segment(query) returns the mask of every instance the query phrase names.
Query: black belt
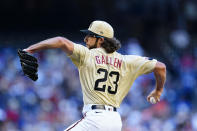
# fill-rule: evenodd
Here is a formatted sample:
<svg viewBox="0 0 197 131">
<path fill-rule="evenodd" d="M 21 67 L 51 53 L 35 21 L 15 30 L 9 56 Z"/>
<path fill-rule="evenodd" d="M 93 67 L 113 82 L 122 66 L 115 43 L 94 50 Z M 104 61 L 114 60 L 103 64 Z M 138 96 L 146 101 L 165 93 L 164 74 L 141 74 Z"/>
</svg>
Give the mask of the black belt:
<svg viewBox="0 0 197 131">
<path fill-rule="evenodd" d="M 92 107 L 92 110 L 97 109 L 107 110 L 104 105 L 92 105 L 91 109 Z M 113 111 L 117 111 L 117 108 L 113 107 L 112 106 L 113 110 Z M 109 111 L 110 111 L 110 110 L 109 109 Z"/>
</svg>

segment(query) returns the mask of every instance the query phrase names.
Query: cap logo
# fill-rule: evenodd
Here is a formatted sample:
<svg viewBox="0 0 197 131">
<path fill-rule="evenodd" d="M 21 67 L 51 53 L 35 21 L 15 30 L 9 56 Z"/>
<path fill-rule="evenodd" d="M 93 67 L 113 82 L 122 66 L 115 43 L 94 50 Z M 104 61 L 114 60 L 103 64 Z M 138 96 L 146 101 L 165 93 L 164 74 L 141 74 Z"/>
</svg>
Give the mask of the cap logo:
<svg viewBox="0 0 197 131">
<path fill-rule="evenodd" d="M 103 34 L 102 30 L 101 32 L 100 30 L 100 34 Z"/>
</svg>

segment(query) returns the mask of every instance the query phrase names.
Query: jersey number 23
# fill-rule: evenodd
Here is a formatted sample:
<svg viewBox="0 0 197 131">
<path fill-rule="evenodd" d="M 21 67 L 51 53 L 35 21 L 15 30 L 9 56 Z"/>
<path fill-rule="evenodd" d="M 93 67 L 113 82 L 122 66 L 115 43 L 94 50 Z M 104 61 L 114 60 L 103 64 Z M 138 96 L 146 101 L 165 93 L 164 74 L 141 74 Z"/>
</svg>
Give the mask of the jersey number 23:
<svg viewBox="0 0 197 131">
<path fill-rule="evenodd" d="M 97 72 L 99 75 L 102 71 L 104 74 L 104 78 L 97 79 L 95 82 L 94 90 L 105 92 L 106 88 L 106 85 L 101 86 L 103 87 L 98 87 L 100 81 L 101 82 L 106 82 L 107 81 L 108 71 L 106 69 L 100 68 L 97 70 Z M 107 91 L 111 94 L 116 94 L 117 92 L 119 77 L 119 72 L 113 71 L 112 70 L 109 74 L 110 77 L 113 78 L 111 77 L 116 77 L 115 81 L 113 81 L 114 86 L 115 84 L 115 88 L 113 91 L 111 86 L 108 86 Z"/>
</svg>

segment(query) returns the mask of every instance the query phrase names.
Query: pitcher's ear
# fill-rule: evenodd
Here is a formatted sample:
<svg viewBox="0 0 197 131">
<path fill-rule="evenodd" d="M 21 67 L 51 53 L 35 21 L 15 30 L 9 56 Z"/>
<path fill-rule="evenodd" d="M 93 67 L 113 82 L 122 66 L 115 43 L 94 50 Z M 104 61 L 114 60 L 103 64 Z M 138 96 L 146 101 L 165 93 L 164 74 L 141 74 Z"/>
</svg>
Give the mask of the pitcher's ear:
<svg viewBox="0 0 197 131">
<path fill-rule="evenodd" d="M 99 38 L 102 44 L 104 42 L 104 38 L 102 37 L 100 38 Z"/>
</svg>

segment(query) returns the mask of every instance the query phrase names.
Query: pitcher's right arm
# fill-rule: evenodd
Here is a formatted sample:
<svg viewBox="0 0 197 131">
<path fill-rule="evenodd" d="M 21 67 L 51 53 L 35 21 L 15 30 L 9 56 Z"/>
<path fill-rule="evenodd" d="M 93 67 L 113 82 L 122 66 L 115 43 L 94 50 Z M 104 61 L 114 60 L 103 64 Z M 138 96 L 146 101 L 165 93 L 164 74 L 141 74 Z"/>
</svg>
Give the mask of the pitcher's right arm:
<svg viewBox="0 0 197 131">
<path fill-rule="evenodd" d="M 156 102 L 160 101 L 160 97 L 163 91 L 164 83 L 165 85 L 166 75 L 166 68 L 165 64 L 161 62 L 157 62 L 155 67 L 154 70 L 153 70 L 156 81 L 156 85 L 155 89 L 151 92 L 147 98 L 147 99 L 150 103 L 150 98 L 153 97 L 155 98 Z"/>
</svg>

